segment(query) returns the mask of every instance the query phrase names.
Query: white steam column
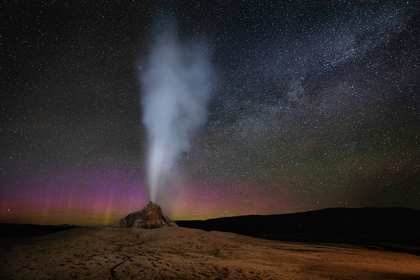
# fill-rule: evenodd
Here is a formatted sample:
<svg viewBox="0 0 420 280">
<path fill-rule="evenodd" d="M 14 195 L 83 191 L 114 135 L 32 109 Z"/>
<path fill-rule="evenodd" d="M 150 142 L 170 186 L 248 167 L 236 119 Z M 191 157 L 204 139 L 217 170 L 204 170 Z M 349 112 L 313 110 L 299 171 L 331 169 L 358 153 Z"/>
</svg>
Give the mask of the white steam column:
<svg viewBox="0 0 420 280">
<path fill-rule="evenodd" d="M 156 201 L 159 191 L 166 187 L 170 187 L 167 179 L 174 170 L 174 165 L 182 154 L 189 151 L 192 138 L 205 123 L 207 118 L 207 107 L 210 97 L 210 82 L 212 75 L 210 57 L 204 45 L 197 42 L 193 43 L 185 43 L 180 41 L 177 35 L 177 31 L 173 22 L 167 21 L 167 26 L 158 31 L 160 33 L 151 47 L 146 64 L 141 66 L 143 121 L 147 131 L 148 147 L 147 169 L 149 194 L 152 201 Z"/>
</svg>

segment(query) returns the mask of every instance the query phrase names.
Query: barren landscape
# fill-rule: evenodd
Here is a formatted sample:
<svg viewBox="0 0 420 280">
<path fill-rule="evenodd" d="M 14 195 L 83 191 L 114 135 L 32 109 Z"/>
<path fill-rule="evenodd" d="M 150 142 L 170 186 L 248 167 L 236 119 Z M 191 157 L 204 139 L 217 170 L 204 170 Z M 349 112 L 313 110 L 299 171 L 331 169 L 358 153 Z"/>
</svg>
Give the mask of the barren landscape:
<svg viewBox="0 0 420 280">
<path fill-rule="evenodd" d="M 366 1 L 333 0 L 263 1 L 112 1 L 108 0 L 38 1 L 2 1 L 0 32 L 1 99 L 0 106 L 0 280 L 133 279 L 255 279 L 356 280 L 395 279 L 420 280 L 420 1 L 398 0 Z"/>
<path fill-rule="evenodd" d="M 420 257 L 410 254 L 366 249 L 351 245 L 294 243 L 265 240 L 229 233 L 213 232 L 177 227 L 165 227 L 151 230 L 128 228 L 89 227 L 68 230 L 48 235 L 23 239 L 2 239 L 0 243 L 2 249 L 0 279 L 420 279 Z"/>
</svg>

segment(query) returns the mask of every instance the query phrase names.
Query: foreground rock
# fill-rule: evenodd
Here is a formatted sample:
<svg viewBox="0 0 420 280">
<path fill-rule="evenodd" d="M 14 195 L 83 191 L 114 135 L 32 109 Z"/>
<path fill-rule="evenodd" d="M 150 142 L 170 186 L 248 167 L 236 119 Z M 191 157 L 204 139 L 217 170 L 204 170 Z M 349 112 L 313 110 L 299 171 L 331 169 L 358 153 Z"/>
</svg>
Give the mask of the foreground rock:
<svg viewBox="0 0 420 280">
<path fill-rule="evenodd" d="M 204 231 L 179 227 L 164 227 L 152 230 L 131 228 L 83 227 L 34 238 L 10 239 L 0 239 L 0 279 L 31 280 L 59 279 L 64 280 L 85 279 L 89 280 L 108 279 L 128 280 L 135 279 L 180 279 L 189 280 L 224 279 L 228 280 L 251 279 L 323 280 L 342 279 L 346 280 L 355 279 L 381 280 L 390 279 L 399 279 L 403 280 L 420 279 L 419 256 L 385 251 L 366 249 L 351 245 L 337 244 L 315 244 L 285 243 L 248 237 L 230 233 Z"/>
<path fill-rule="evenodd" d="M 144 207 L 141 211 L 132 213 L 127 216 L 117 223 L 111 226 L 113 227 L 122 228 L 129 228 L 134 227 L 132 228 L 147 229 L 158 228 L 168 226 L 177 226 L 173 221 L 163 214 L 162 210 L 160 206 L 149 201 L 149 204 Z"/>
</svg>

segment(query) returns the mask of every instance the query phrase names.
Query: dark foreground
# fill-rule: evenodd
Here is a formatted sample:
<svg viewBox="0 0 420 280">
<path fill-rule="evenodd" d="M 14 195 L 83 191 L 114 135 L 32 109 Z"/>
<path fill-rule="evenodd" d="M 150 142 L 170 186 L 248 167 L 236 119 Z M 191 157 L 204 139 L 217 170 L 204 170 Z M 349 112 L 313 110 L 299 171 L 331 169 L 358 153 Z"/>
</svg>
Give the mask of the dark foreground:
<svg viewBox="0 0 420 280">
<path fill-rule="evenodd" d="M 216 232 L 208 232 L 200 230 L 175 227 L 167 227 L 153 230 L 123 228 L 77 228 L 37 237 L 21 239 L 0 239 L 1 254 L 0 259 L 0 279 L 420 279 L 420 257 L 410 254 L 367 249 L 352 245 L 314 244 L 293 243 L 259 239 L 230 233 Z"/>
</svg>

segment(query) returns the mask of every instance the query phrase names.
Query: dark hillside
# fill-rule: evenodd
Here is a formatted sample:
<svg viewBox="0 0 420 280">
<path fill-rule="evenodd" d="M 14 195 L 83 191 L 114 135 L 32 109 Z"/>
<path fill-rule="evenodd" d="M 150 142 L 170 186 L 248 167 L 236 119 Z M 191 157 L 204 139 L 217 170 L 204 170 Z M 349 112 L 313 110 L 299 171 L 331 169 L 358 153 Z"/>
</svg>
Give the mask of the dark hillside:
<svg viewBox="0 0 420 280">
<path fill-rule="evenodd" d="M 213 219 L 202 221 L 177 221 L 178 226 L 200 229 L 208 231 L 218 231 L 231 232 L 256 237 L 272 239 L 296 241 L 323 242 L 392 242 L 415 244 L 420 245 L 420 211 L 406 208 L 330 208 L 319 210 L 299 213 L 272 215 L 255 215 Z"/>
</svg>

